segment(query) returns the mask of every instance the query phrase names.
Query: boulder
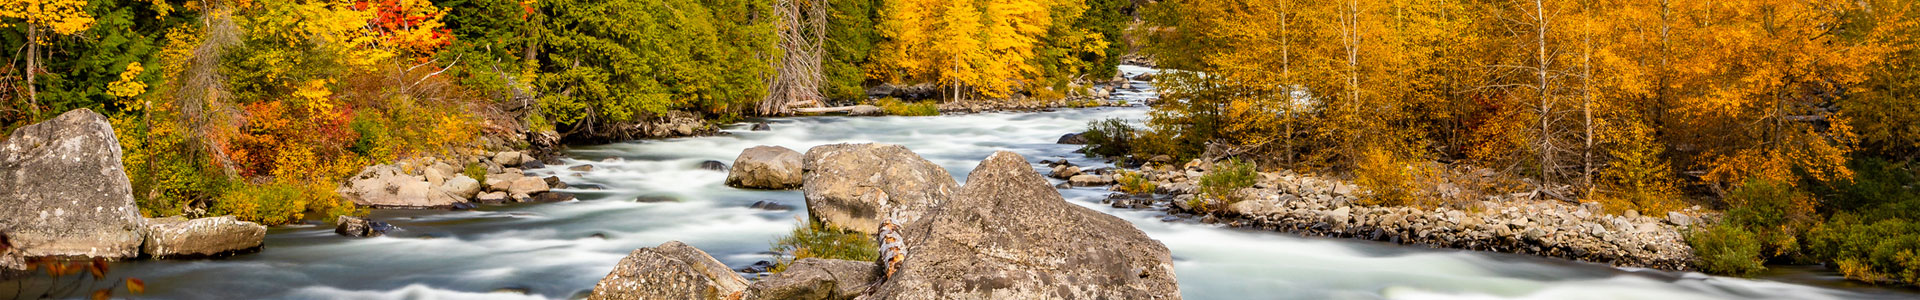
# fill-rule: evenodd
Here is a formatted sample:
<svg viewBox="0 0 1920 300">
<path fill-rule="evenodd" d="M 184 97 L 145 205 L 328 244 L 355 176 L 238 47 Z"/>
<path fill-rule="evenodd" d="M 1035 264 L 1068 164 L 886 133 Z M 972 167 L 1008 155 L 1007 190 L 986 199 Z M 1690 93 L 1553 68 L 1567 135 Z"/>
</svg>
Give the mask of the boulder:
<svg viewBox="0 0 1920 300">
<path fill-rule="evenodd" d="M 1069 133 L 1062 136 L 1057 140 L 1056 144 L 1062 144 L 1083 145 L 1088 143 L 1082 133 Z"/>
<path fill-rule="evenodd" d="M 743 299 L 837 300 L 852 299 L 860 295 L 876 277 L 875 263 L 871 262 L 810 258 L 804 258 L 792 262 L 784 271 L 750 285 Z"/>
<path fill-rule="evenodd" d="M 959 186 L 946 170 L 914 153 L 903 146 L 886 144 L 836 144 L 819 146 L 811 149 L 805 154 L 803 187 L 808 214 L 812 219 L 834 227 L 870 234 L 876 232 L 882 218 L 892 217 L 903 223 L 918 219 L 929 210 L 947 200 L 952 192 Z"/>
<path fill-rule="evenodd" d="M 131 185 L 122 164 L 121 149 L 112 127 L 104 116 L 84 108 L 64 113 L 50 120 L 16 129 L 0 146 L 0 231 L 8 234 L 12 256 L 27 258 L 46 256 L 78 256 L 100 258 L 130 258 L 138 255 L 143 221 L 135 205 Z"/>
<path fill-rule="evenodd" d="M 789 189 L 802 185 L 802 153 L 781 146 L 757 146 L 745 150 L 736 158 L 726 180 L 727 185 L 735 187 L 761 189 Z"/>
<path fill-rule="evenodd" d="M 656 247 L 637 249 L 621 260 L 609 274 L 596 285 L 587 299 L 594 300 L 635 299 L 737 299 L 747 288 L 749 282 L 703 251 L 676 241 L 671 241 Z"/>
<path fill-rule="evenodd" d="M 1074 166 L 1062 164 L 1063 165 L 1057 165 L 1053 167 L 1049 176 L 1054 178 L 1063 179 L 1069 179 L 1081 174 L 1081 168 Z"/>
<path fill-rule="evenodd" d="M 918 221 L 909 223 L 902 229 L 906 255 L 894 273 L 884 279 L 865 299 L 1176 299 L 1180 297 L 1169 250 L 1123 219 L 1066 202 L 1020 155 L 1001 150 L 984 160 L 968 177 L 968 182 L 946 203 Z"/>
<path fill-rule="evenodd" d="M 393 208 L 439 208 L 450 207 L 457 203 L 466 202 L 464 197 L 452 197 L 443 192 L 437 192 L 430 183 L 423 178 L 407 175 L 398 168 L 391 165 L 376 165 L 366 167 L 335 191 L 340 195 L 361 206 Z"/>
<path fill-rule="evenodd" d="M 256 223 L 241 221 L 232 216 L 210 217 L 190 220 L 177 217 L 147 219 L 145 242 L 143 250 L 146 254 L 157 258 L 218 256 L 254 250 L 262 246 L 267 227 Z"/>
<path fill-rule="evenodd" d="M 576 200 L 576 195 L 571 193 L 559 192 L 545 192 L 533 195 L 533 201 L 546 203 L 572 201 Z"/>
<path fill-rule="evenodd" d="M 550 189 L 548 184 L 544 179 L 535 177 L 523 177 L 513 180 L 505 191 L 509 194 L 524 194 L 529 195 L 546 192 Z"/>
<path fill-rule="evenodd" d="M 508 151 L 496 153 L 492 158 L 492 161 L 503 166 L 510 167 L 521 165 L 523 156 L 520 152 Z"/>
<path fill-rule="evenodd" d="M 570 171 L 581 172 L 588 172 L 593 170 L 594 166 L 590 164 L 583 164 L 577 166 L 569 167 L 566 169 Z"/>
<path fill-rule="evenodd" d="M 769 123 L 763 122 L 758 122 L 751 126 L 751 131 L 767 131 L 771 130 Z"/>
<path fill-rule="evenodd" d="M 438 187 L 439 190 L 464 199 L 474 198 L 482 189 L 480 183 L 476 180 L 462 174 L 451 179 L 446 180 L 446 182 Z"/>
<path fill-rule="evenodd" d="M 397 228 L 387 223 L 376 221 L 364 218 L 349 216 L 339 216 L 336 220 L 336 234 L 351 237 L 376 237 L 384 235 L 387 231 Z"/>
</svg>

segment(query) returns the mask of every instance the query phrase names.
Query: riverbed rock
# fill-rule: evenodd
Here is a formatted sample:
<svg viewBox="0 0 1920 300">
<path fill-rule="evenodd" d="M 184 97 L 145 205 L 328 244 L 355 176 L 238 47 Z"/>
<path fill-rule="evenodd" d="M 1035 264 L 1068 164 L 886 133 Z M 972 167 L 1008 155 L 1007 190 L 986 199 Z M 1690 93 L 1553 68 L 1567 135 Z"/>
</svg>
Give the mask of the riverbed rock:
<svg viewBox="0 0 1920 300">
<path fill-rule="evenodd" d="M 146 254 L 157 258 L 218 256 L 257 249 L 262 246 L 267 227 L 256 223 L 241 221 L 233 216 L 223 216 L 194 219 L 190 220 L 178 216 L 165 218 L 152 218 L 146 220 L 145 244 L 142 249 Z"/>
<path fill-rule="evenodd" d="M 708 160 L 702 162 L 699 166 L 700 169 L 715 171 L 729 171 L 729 167 L 724 163 L 719 161 L 713 160 Z"/>
<path fill-rule="evenodd" d="M 870 105 L 856 105 L 846 112 L 851 116 L 875 116 L 884 115 L 886 112 L 881 107 Z"/>
<path fill-rule="evenodd" d="M 803 154 L 781 146 L 757 146 L 742 151 L 734 162 L 726 180 L 727 185 L 737 187 L 759 189 L 788 189 L 800 186 L 803 182 Z"/>
<path fill-rule="evenodd" d="M 395 228 L 395 227 L 387 223 L 372 220 L 364 218 L 349 216 L 339 216 L 336 220 L 336 234 L 351 237 L 378 237 Z"/>
<path fill-rule="evenodd" d="M 137 255 L 141 242 L 142 219 L 134 203 L 131 185 L 122 163 L 122 150 L 113 130 L 105 117 L 86 109 L 77 109 L 40 123 L 18 128 L 0 146 L 0 232 L 8 233 L 13 255 L 25 258 L 48 256 L 79 256 L 99 258 L 130 258 Z"/>
<path fill-rule="evenodd" d="M 959 185 L 946 170 L 914 153 L 903 146 L 887 144 L 837 144 L 813 147 L 805 154 L 803 186 L 809 217 L 831 226 L 869 234 L 876 232 L 882 218 L 893 217 L 903 223 L 918 219 L 929 210 L 946 201 Z"/>
<path fill-rule="evenodd" d="M 952 199 L 918 221 L 909 223 L 903 229 L 907 255 L 897 270 L 864 299 L 1176 299 L 1180 297 L 1168 248 L 1122 219 L 1066 202 L 1018 153 L 1000 151 L 985 159 L 968 177 L 968 181 Z"/>
<path fill-rule="evenodd" d="M 490 192 L 482 194 L 476 196 L 475 200 L 482 203 L 498 204 L 507 202 L 510 199 L 508 194 L 504 192 Z"/>
<path fill-rule="evenodd" d="M 512 167 L 521 165 L 523 156 L 520 152 L 508 151 L 503 152 L 498 152 L 491 158 L 493 162 L 506 167 Z"/>
<path fill-rule="evenodd" d="M 771 129 L 770 124 L 765 122 L 759 122 L 752 125 L 750 129 L 752 131 L 770 131 Z"/>
<path fill-rule="evenodd" d="M 871 262 L 810 258 L 804 258 L 793 262 L 782 272 L 750 285 L 743 299 L 833 300 L 852 299 L 860 295 L 876 277 L 875 263 Z"/>
<path fill-rule="evenodd" d="M 609 274 L 598 283 L 587 298 L 591 300 L 641 299 L 734 299 L 747 289 L 748 282 L 703 251 L 677 241 L 671 241 L 656 247 L 637 249 L 621 260 Z"/>
<path fill-rule="evenodd" d="M 1113 183 L 1113 181 L 1110 177 L 1099 175 L 1083 174 L 1070 177 L 1068 180 L 1072 185 L 1081 187 L 1109 185 Z"/>
<path fill-rule="evenodd" d="M 1082 173 L 1080 167 L 1063 164 L 1053 166 L 1048 176 L 1059 179 L 1069 179 Z"/>
</svg>

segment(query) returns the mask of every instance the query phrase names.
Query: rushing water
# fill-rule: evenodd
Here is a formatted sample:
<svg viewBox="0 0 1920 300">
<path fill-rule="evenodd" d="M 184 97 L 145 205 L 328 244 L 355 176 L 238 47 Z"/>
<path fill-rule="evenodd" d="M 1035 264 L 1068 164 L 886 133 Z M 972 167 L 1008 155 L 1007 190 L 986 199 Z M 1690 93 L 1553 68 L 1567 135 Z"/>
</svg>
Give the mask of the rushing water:
<svg viewBox="0 0 1920 300">
<path fill-rule="evenodd" d="M 1088 121 L 1109 118 L 1142 119 L 1147 110 L 1136 107 L 926 117 L 821 117 L 771 119 L 773 131 L 752 132 L 738 125 L 723 136 L 631 142 L 571 149 L 560 164 L 530 172 L 557 175 L 574 186 L 605 186 L 597 190 L 564 190 L 581 195 L 578 202 L 487 206 L 471 211 L 376 210 L 372 216 L 403 228 L 382 238 L 352 239 L 334 235 L 329 227 L 292 227 L 271 229 L 263 252 L 219 260 L 147 261 L 124 264 L 118 273 L 146 280 L 151 298 L 434 299 L 544 299 L 582 296 L 631 250 L 676 240 L 696 246 L 735 268 L 770 259 L 769 244 L 804 219 L 804 210 L 771 211 L 748 208 L 755 201 L 773 201 L 800 208 L 805 205 L 798 191 L 753 191 L 725 187 L 725 173 L 697 168 L 705 160 L 729 161 L 742 150 L 757 145 L 778 145 L 802 151 L 816 145 L 849 142 L 900 143 L 945 168 L 961 182 L 977 162 L 997 150 L 1013 150 L 1033 161 L 1068 158 L 1081 165 L 1104 165 L 1071 153 L 1075 146 L 1053 144 L 1060 134 L 1082 130 Z M 1304 238 L 1282 233 L 1247 231 L 1177 220 L 1167 223 L 1165 212 L 1111 208 L 1097 203 L 1107 192 L 1096 187 L 1060 190 L 1070 202 L 1123 218 L 1171 248 L 1182 293 L 1187 299 L 1794 299 L 1915 298 L 1911 291 L 1848 286 L 1829 271 L 1793 267 L 1762 280 L 1713 277 L 1700 274 L 1627 269 L 1516 255 L 1435 249 L 1340 239 Z M 1153 95 L 1147 90 L 1119 95 L 1136 103 Z M 632 201 L 639 197 L 679 199 L 675 202 L 644 203 Z M 592 172 L 566 171 L 566 167 L 592 163 Z M 1130 73 L 1151 71 L 1128 67 Z"/>
</svg>

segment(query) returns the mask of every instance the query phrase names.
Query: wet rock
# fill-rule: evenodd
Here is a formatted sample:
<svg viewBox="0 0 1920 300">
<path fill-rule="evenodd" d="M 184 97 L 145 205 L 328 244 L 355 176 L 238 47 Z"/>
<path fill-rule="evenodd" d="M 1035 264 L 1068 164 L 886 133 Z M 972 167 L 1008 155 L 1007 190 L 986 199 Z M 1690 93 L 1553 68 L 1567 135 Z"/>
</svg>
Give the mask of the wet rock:
<svg viewBox="0 0 1920 300">
<path fill-rule="evenodd" d="M 128 258 L 137 256 L 141 242 L 142 219 L 134 203 L 132 187 L 122 164 L 121 149 L 112 127 L 104 116 L 84 108 L 64 113 L 50 120 L 16 129 L 0 146 L 0 230 L 9 234 L 13 256 L 30 258 L 44 256 L 79 256 L 101 258 Z"/>
<path fill-rule="evenodd" d="M 594 170 L 594 165 L 588 164 L 584 164 L 580 165 L 567 168 L 567 170 L 571 171 L 580 172 L 588 172 Z"/>
<path fill-rule="evenodd" d="M 442 185 L 438 186 L 437 190 L 462 198 L 472 198 L 478 195 L 482 188 L 478 181 L 464 175 L 460 175 L 446 181 Z"/>
<path fill-rule="evenodd" d="M 791 206 L 770 201 L 757 201 L 749 207 L 749 208 L 773 211 L 788 211 L 794 208 Z"/>
<path fill-rule="evenodd" d="M 676 241 L 671 241 L 656 247 L 637 249 L 621 260 L 610 273 L 597 284 L 587 299 L 594 300 L 635 299 L 732 299 L 747 289 L 748 282 L 703 251 Z"/>
<path fill-rule="evenodd" d="M 1069 165 L 1058 165 L 1053 167 L 1048 176 L 1059 179 L 1068 179 L 1081 174 L 1081 168 Z"/>
<path fill-rule="evenodd" d="M 181 217 L 157 218 L 147 219 L 143 251 L 148 255 L 159 258 L 218 256 L 257 249 L 262 245 L 267 227 L 256 223 L 240 221 L 232 216 L 222 216 L 189 220 Z"/>
<path fill-rule="evenodd" d="M 758 122 L 753 125 L 750 130 L 753 131 L 767 131 L 771 130 L 769 123 L 763 122 Z"/>
<path fill-rule="evenodd" d="M 1062 144 L 1083 145 L 1088 143 L 1082 133 L 1069 133 L 1062 136 L 1057 140 L 1056 144 Z"/>
<path fill-rule="evenodd" d="M 536 169 L 545 168 L 546 164 L 542 161 L 536 160 L 529 158 L 524 158 L 520 168 L 527 169 Z"/>
<path fill-rule="evenodd" d="M 351 237 L 376 237 L 381 236 L 390 231 L 396 227 L 384 222 L 375 221 L 364 218 L 349 216 L 339 216 L 336 220 L 336 234 Z"/>
<path fill-rule="evenodd" d="M 547 203 L 572 201 L 576 200 L 576 195 L 571 193 L 561 192 L 545 192 L 533 195 L 533 201 Z"/>
<path fill-rule="evenodd" d="M 709 160 L 702 162 L 699 166 L 700 169 L 715 171 L 729 171 L 729 167 L 724 163 L 719 161 L 713 160 Z"/>
<path fill-rule="evenodd" d="M 838 299 L 852 299 L 859 296 L 868 285 L 876 276 L 875 264 L 871 262 L 811 258 L 804 258 L 793 262 L 782 272 L 750 285 L 743 299 L 833 300 Z"/>
<path fill-rule="evenodd" d="M 726 179 L 726 185 L 735 187 L 759 189 L 788 189 L 800 186 L 803 181 L 803 154 L 781 146 L 757 146 L 745 150 L 737 157 Z"/>
<path fill-rule="evenodd" d="M 1066 202 L 1021 156 L 1002 150 L 985 159 L 968 177 L 968 183 L 948 202 L 916 222 L 911 222 L 903 229 L 907 256 L 895 273 L 879 285 L 868 299 L 1176 299 L 1180 297 L 1168 249 L 1122 219 Z"/>
<path fill-rule="evenodd" d="M 917 219 L 935 206 L 946 201 L 954 190 L 959 186 L 945 170 L 902 146 L 885 144 L 836 144 L 814 147 L 805 154 L 804 165 L 803 186 L 808 214 L 813 219 L 834 227 L 870 234 L 875 232 L 880 223 L 880 218 L 896 217 L 903 223 Z"/>
<path fill-rule="evenodd" d="M 776 264 L 770 261 L 762 260 L 747 266 L 734 270 L 743 273 L 764 273 L 771 272 L 776 266 Z"/>
</svg>

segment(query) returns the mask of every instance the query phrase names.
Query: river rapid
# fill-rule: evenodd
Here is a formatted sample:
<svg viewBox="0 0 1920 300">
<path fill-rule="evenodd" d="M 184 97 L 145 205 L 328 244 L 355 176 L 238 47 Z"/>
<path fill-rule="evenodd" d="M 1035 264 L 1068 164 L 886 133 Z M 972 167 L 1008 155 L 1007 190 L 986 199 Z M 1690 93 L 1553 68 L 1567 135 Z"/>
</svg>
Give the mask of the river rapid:
<svg viewBox="0 0 1920 300">
<path fill-rule="evenodd" d="M 698 168 L 703 160 L 730 162 L 741 150 L 758 145 L 780 145 L 800 151 L 822 144 L 872 142 L 902 144 L 942 167 L 962 182 L 978 161 L 998 150 L 1015 151 L 1034 161 L 1068 159 L 1084 167 L 1107 165 L 1072 153 L 1076 146 L 1053 144 L 1061 134 L 1082 131 L 1089 121 L 1111 118 L 1144 120 L 1148 109 L 1139 106 L 1026 113 L 993 113 L 922 117 L 806 117 L 767 119 L 772 131 L 748 131 L 745 125 L 732 126 L 721 136 L 639 141 L 573 148 L 555 165 L 528 173 L 557 175 L 573 186 L 601 186 L 605 189 L 566 189 L 581 198 L 574 202 L 488 206 L 468 211 L 376 210 L 371 216 L 402 228 L 382 238 L 353 239 L 335 235 L 329 226 L 283 227 L 270 230 L 263 252 L 217 260 L 138 261 L 120 265 L 114 274 L 142 278 L 149 286 L 144 298 L 217 299 L 543 299 L 582 297 L 630 251 L 677 239 L 706 251 L 735 269 L 772 258 L 770 243 L 796 226 L 806 216 L 801 192 L 742 190 L 724 186 L 725 173 Z M 1847 283 L 1834 273 L 1810 267 L 1779 268 L 1758 280 L 1636 269 L 1506 254 L 1438 249 L 1342 239 L 1305 238 L 1283 233 L 1240 230 L 1175 218 L 1156 210 L 1115 209 L 1098 203 L 1108 192 L 1103 187 L 1060 190 L 1070 202 L 1124 219 L 1171 248 L 1182 294 L 1188 299 L 1918 299 L 1912 290 L 1870 288 Z M 1139 91 L 1122 91 L 1117 97 L 1138 104 L 1155 95 L 1146 82 L 1134 82 Z M 775 211 L 748 208 L 759 200 L 791 205 L 795 210 Z M 595 165 L 590 172 L 567 171 L 568 166 Z M 1153 70 L 1127 66 L 1124 72 L 1139 73 Z M 642 198 L 678 200 L 667 202 L 635 202 Z"/>
</svg>

